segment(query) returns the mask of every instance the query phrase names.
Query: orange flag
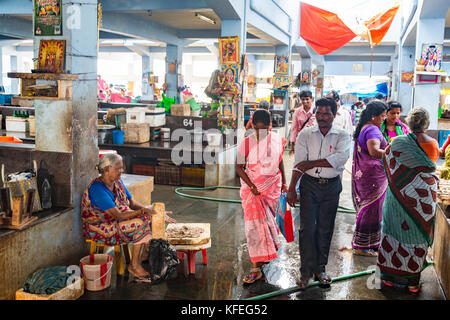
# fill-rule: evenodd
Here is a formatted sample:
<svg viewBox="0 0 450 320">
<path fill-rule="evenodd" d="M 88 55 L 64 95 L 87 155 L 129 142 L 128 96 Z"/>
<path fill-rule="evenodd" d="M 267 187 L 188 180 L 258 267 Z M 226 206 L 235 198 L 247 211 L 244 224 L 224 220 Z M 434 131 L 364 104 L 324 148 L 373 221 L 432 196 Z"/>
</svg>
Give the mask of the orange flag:
<svg viewBox="0 0 450 320">
<path fill-rule="evenodd" d="M 371 47 L 372 47 L 380 43 L 386 34 L 390 27 L 399 8 L 399 5 L 391 8 L 385 11 L 380 13 L 373 17 L 369 20 L 364 23 L 368 30 L 369 39 Z"/>
<path fill-rule="evenodd" d="M 319 54 L 324 55 L 330 53 L 343 46 L 348 42 L 357 36 L 351 29 L 347 27 L 337 14 L 316 7 L 302 2 L 301 7 L 300 36 Z"/>
</svg>

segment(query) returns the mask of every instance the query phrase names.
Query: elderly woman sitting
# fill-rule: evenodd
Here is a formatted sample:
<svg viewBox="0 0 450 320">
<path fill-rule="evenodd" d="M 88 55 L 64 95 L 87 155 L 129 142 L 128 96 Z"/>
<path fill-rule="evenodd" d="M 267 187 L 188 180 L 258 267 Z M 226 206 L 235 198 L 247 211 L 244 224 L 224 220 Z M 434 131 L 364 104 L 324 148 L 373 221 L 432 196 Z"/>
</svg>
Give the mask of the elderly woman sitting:
<svg viewBox="0 0 450 320">
<path fill-rule="evenodd" d="M 97 168 L 101 175 L 91 182 L 84 193 L 81 206 L 81 213 L 83 224 L 83 233 L 86 238 L 108 246 L 120 245 L 129 243 L 133 244 L 132 260 L 127 270 L 135 277 L 137 281 L 147 282 L 151 282 L 149 273 L 142 267 L 140 257 L 141 248 L 143 244 L 145 249 L 142 258 L 142 262 L 148 258 L 148 244 L 151 239 L 151 217 L 155 212 L 136 201 L 130 194 L 120 178 L 123 171 L 123 162 L 121 156 L 114 154 L 107 154 L 102 157 Z M 166 218 L 167 221 L 174 222 L 174 219 Z"/>
</svg>

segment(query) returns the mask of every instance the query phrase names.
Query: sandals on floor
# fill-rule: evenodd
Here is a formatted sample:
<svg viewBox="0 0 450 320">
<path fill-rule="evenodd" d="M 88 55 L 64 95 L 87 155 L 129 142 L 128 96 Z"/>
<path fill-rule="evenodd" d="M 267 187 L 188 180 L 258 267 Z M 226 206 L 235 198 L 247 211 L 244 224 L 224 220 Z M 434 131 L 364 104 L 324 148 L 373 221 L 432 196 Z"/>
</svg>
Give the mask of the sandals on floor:
<svg viewBox="0 0 450 320">
<path fill-rule="evenodd" d="M 384 280 L 382 280 L 382 283 L 386 286 L 392 288 L 394 285 L 392 282 Z"/>
<path fill-rule="evenodd" d="M 143 276 L 138 276 L 135 272 L 130 270 L 130 268 L 128 268 L 128 272 L 134 277 L 134 281 L 138 282 L 151 283 L 151 275 Z"/>
<path fill-rule="evenodd" d="M 419 285 L 414 288 L 416 289 L 412 289 L 412 288 L 408 286 L 408 289 L 409 293 L 416 294 L 418 294 L 420 291 L 422 286 L 422 282 L 419 282 Z"/>
<path fill-rule="evenodd" d="M 319 282 L 319 287 L 322 288 L 328 288 L 331 286 L 332 280 L 325 272 L 321 272 L 314 275 L 314 280 Z"/>
<path fill-rule="evenodd" d="M 259 268 L 252 268 L 251 270 L 250 268 L 250 273 L 248 275 L 247 274 L 243 280 L 244 283 L 249 284 L 253 283 L 258 280 L 262 278 L 263 275 L 261 269 Z"/>
</svg>

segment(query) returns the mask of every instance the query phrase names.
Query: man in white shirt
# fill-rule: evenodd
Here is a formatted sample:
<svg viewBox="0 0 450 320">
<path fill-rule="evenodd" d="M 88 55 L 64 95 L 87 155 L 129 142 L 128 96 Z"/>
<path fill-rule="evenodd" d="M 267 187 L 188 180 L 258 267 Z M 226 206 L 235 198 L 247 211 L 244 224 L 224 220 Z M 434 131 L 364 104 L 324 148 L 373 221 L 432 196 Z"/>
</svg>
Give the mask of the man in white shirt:
<svg viewBox="0 0 450 320">
<path fill-rule="evenodd" d="M 352 136 L 354 131 L 350 112 L 342 107 L 341 107 L 339 94 L 334 90 L 332 90 L 326 95 L 326 99 L 327 98 L 333 99 L 336 102 L 337 106 L 337 111 L 336 116 L 333 122 L 333 126 L 336 128 L 342 129 L 349 133 L 350 136 Z"/>
<path fill-rule="evenodd" d="M 305 289 L 312 276 L 320 282 L 320 286 L 325 288 L 330 286 L 331 278 L 324 272 L 328 261 L 329 250 L 334 229 L 334 224 L 342 186 L 340 176 L 349 157 L 351 141 L 350 136 L 347 132 L 334 126 L 334 121 L 337 111 L 337 103 L 331 99 L 323 98 L 316 101 L 316 118 L 318 126 L 306 128 L 300 132 L 296 140 L 294 168 L 287 196 L 288 203 L 293 207 L 297 201 L 296 184 L 300 177 L 300 218 L 299 245 L 301 261 L 301 278 L 297 283 L 301 289 Z"/>
</svg>

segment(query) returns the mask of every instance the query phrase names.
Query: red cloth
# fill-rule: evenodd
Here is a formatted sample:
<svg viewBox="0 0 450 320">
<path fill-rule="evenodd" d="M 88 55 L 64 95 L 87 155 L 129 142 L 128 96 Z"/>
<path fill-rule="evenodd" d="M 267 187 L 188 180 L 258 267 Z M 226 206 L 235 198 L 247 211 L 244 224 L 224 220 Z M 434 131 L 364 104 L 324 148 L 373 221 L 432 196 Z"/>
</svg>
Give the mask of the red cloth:
<svg viewBox="0 0 450 320">
<path fill-rule="evenodd" d="M 442 145 L 442 150 L 444 150 L 444 153 L 447 147 L 450 143 L 450 135 L 448 135 L 446 140 L 443 146 Z"/>
<path fill-rule="evenodd" d="M 336 14 L 316 7 L 302 2 L 301 7 L 300 35 L 317 53 L 323 55 L 328 54 L 343 46 L 355 37 L 357 35 L 350 29 L 344 23 Z"/>
<path fill-rule="evenodd" d="M 370 34 L 370 43 L 372 47 L 380 43 L 386 34 L 390 27 L 399 8 L 399 5 L 378 14 L 370 19 L 369 21 L 365 22 L 366 27 L 367 27 Z"/>
<path fill-rule="evenodd" d="M 131 99 L 130 97 L 123 97 L 121 94 L 117 93 L 111 93 L 111 102 L 124 103 L 130 103 Z"/>
</svg>

